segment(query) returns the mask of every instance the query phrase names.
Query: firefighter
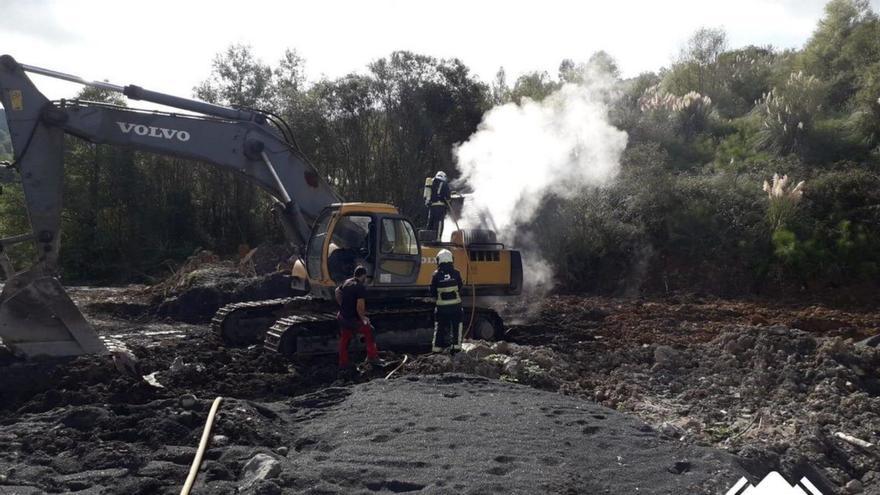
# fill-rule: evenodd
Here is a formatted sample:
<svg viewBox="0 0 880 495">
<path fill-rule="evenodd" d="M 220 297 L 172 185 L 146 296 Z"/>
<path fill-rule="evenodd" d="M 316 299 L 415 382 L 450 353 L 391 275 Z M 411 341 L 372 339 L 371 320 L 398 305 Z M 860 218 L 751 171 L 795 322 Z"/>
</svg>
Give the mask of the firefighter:
<svg viewBox="0 0 880 495">
<path fill-rule="evenodd" d="M 335 294 L 336 300 L 340 307 L 337 317 L 340 326 L 339 345 L 339 358 L 338 365 L 341 372 L 345 373 L 350 370 L 348 351 L 349 343 L 355 333 L 363 334 L 366 345 L 367 355 L 367 361 L 371 363 L 379 363 L 378 350 L 373 337 L 373 328 L 366 314 L 365 299 L 367 290 L 366 283 L 367 270 L 362 266 L 357 266 L 354 271 L 353 277 L 348 279 L 336 289 Z"/>
<path fill-rule="evenodd" d="M 447 205 L 450 198 L 450 190 L 445 172 L 439 170 L 433 178 L 426 178 L 424 192 L 425 204 L 428 209 L 428 223 L 427 230 L 436 232 L 436 240 L 442 239 L 443 226 L 447 211 Z"/>
<path fill-rule="evenodd" d="M 453 254 L 449 250 L 443 249 L 437 254 L 438 268 L 433 274 L 430 288 L 431 294 L 435 301 L 435 327 L 432 345 L 432 352 L 442 352 L 448 349 L 454 351 L 461 350 L 463 315 L 461 293 L 463 286 L 461 275 L 455 268 L 453 264 Z"/>
</svg>

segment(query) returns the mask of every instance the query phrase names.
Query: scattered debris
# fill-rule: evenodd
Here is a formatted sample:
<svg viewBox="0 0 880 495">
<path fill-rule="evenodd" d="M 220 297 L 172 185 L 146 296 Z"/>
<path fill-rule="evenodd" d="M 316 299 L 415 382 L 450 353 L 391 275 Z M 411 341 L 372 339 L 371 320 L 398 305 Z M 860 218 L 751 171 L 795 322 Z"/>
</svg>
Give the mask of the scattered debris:
<svg viewBox="0 0 880 495">
<path fill-rule="evenodd" d="M 243 466 L 240 481 L 239 490 L 246 490 L 259 481 L 277 476 L 281 470 L 281 463 L 274 457 L 267 454 L 261 453 L 254 456 Z"/>
<path fill-rule="evenodd" d="M 849 443 L 865 449 L 873 448 L 874 444 L 846 434 L 841 432 L 835 432 L 834 436 L 843 440 Z"/>
</svg>

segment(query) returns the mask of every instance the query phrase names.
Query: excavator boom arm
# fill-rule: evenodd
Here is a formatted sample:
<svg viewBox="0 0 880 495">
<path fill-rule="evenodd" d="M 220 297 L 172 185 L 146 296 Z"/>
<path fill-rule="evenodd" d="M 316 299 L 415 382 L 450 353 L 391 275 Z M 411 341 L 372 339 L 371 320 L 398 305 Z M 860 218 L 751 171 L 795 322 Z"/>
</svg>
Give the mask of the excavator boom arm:
<svg viewBox="0 0 880 495">
<path fill-rule="evenodd" d="M 237 172 L 264 189 L 277 200 L 275 209 L 290 243 L 303 248 L 307 242 L 311 223 L 324 207 L 342 200 L 299 151 L 257 111 L 234 109 L 146 90 L 136 86 L 119 87 L 108 83 L 90 83 L 74 76 L 19 64 L 9 55 L 0 56 L 0 101 L 5 109 L 14 152 L 14 165 L 20 176 L 32 231 L 0 239 L 0 265 L 7 281 L 0 296 L 0 337 L 6 345 L 23 354 L 72 355 L 99 352 L 102 347 L 88 324 L 70 300 L 56 277 L 60 240 L 60 222 L 62 207 L 64 133 L 70 134 L 94 143 L 107 144 L 199 161 Z M 50 102 L 27 77 L 27 71 L 120 92 L 133 98 L 151 101 L 201 115 L 141 111 L 107 104 L 75 101 Z M 38 256 L 32 267 L 20 272 L 16 271 L 4 249 L 20 242 L 35 242 Z"/>
</svg>

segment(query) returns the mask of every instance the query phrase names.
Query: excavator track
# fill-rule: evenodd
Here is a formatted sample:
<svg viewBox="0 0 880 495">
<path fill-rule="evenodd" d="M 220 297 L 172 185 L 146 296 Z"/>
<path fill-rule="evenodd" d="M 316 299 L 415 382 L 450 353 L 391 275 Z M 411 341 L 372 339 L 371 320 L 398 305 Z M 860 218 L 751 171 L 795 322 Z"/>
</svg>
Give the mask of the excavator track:
<svg viewBox="0 0 880 495">
<path fill-rule="evenodd" d="M 305 312 L 282 317 L 267 332 L 263 343 L 265 348 L 289 357 L 337 353 L 338 333 L 338 325 L 335 312 L 322 311 L 320 312 Z M 423 350 L 430 347 L 433 334 L 433 320 L 434 306 L 426 303 L 410 303 L 403 305 L 388 306 L 370 309 L 369 316 L 375 329 L 375 338 L 380 349 L 409 350 Z M 492 338 L 500 336 L 503 330 L 501 318 L 494 310 L 477 307 L 475 313 L 474 327 L 492 327 Z M 363 342 L 355 338 L 351 346 L 356 349 L 363 347 Z M 469 315 L 466 311 L 465 320 L 465 328 L 469 322 Z"/>
<path fill-rule="evenodd" d="M 297 298 L 281 298 L 269 300 L 242 302 L 225 305 L 216 312 L 211 322 L 212 329 L 227 345 L 249 345 L 259 342 L 266 331 L 278 317 L 278 313 Z"/>
</svg>

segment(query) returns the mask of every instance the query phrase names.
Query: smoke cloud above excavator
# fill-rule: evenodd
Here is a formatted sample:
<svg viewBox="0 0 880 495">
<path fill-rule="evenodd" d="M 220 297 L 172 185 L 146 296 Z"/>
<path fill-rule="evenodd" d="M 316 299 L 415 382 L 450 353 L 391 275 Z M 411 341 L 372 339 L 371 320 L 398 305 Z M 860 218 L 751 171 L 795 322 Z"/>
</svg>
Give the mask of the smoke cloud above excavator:
<svg viewBox="0 0 880 495">
<path fill-rule="evenodd" d="M 459 183 L 471 189 L 462 212 L 462 227 L 493 227 L 505 243 L 517 240 L 517 248 L 523 251 L 527 288 L 548 287 L 552 274 L 544 257 L 522 234 L 535 215 L 543 199 L 551 195 L 570 199 L 586 186 L 603 186 L 613 180 L 620 168 L 620 159 L 627 143 L 627 134 L 609 123 L 609 106 L 615 96 L 615 78 L 593 66 L 587 66 L 580 84 L 567 83 L 540 102 L 528 98 L 498 106 L 487 112 L 477 131 L 466 141 L 456 148 L 455 153 L 461 176 Z"/>
</svg>

